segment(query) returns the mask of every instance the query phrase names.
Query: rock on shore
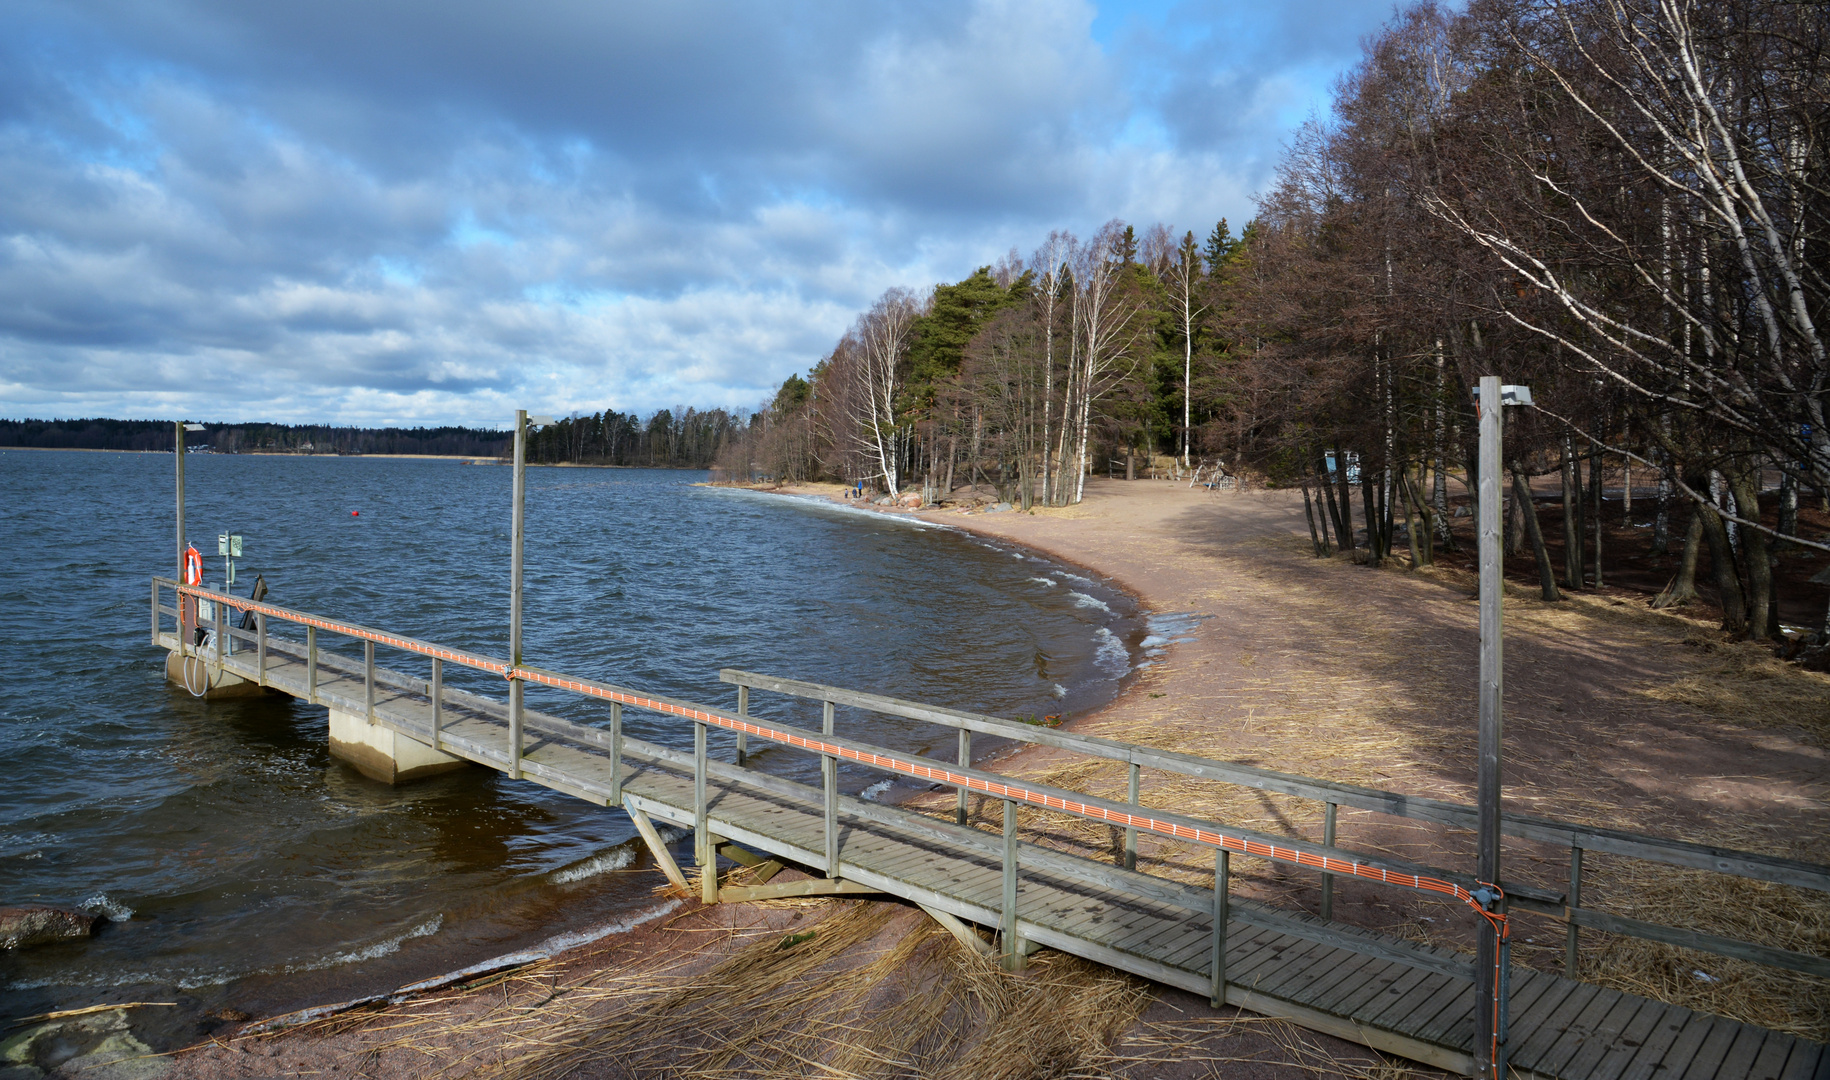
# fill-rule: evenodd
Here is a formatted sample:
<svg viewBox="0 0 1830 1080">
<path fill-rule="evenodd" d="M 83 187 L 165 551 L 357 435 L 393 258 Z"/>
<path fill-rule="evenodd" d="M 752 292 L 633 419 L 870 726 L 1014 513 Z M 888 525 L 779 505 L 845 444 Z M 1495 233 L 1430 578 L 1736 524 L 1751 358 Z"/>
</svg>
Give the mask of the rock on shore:
<svg viewBox="0 0 1830 1080">
<path fill-rule="evenodd" d="M 47 907 L 0 907 L 0 948 L 19 948 L 89 937 L 98 917 L 79 912 Z"/>
</svg>

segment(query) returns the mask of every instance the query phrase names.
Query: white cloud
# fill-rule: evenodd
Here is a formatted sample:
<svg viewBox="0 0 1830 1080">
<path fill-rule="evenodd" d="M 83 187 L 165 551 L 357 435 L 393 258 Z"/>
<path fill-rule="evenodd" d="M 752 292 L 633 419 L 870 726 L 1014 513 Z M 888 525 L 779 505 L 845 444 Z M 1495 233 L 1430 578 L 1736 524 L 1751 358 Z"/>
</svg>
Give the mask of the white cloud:
<svg viewBox="0 0 1830 1080">
<path fill-rule="evenodd" d="M 1095 41 L 1093 9 L 1079 0 L 945 0 L 891 9 L 762 7 L 731 2 L 617 8 L 544 0 L 513 9 L 489 3 L 332 0 L 306 7 L 205 0 L 104 0 L 54 5 L 21 0 L 0 20 L 0 299 L 0 410 L 16 416 L 96 414 L 379 423 L 492 422 L 520 405 L 547 412 L 755 404 L 789 373 L 807 368 L 883 288 L 955 280 L 1014 246 L 1027 252 L 1054 226 L 1086 232 L 1113 215 L 1205 231 L 1223 214 L 1241 223 L 1274 158 L 1279 127 L 1337 47 L 1304 47 L 1291 16 L 1259 25 L 1260 52 L 1214 49 L 1217 35 L 1268 17 L 1238 1 L 1131 23 L 1118 45 Z M 1328 42 L 1354 22 L 1335 11 Z"/>
</svg>

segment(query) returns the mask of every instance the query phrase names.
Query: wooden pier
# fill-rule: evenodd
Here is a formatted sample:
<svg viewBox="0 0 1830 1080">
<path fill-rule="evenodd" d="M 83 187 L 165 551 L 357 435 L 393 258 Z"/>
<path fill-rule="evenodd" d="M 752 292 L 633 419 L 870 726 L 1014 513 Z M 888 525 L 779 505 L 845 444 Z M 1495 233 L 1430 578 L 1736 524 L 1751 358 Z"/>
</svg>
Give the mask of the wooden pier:
<svg viewBox="0 0 1830 1080">
<path fill-rule="evenodd" d="M 919 904 L 975 948 L 990 949 L 965 923 L 992 928 L 1006 966 L 1017 968 L 1034 948 L 1047 947 L 1427 1064 L 1473 1076 L 1490 1066 L 1495 1048 L 1477 1044 L 1477 969 L 1495 958 L 1476 957 L 1233 897 L 1228 886 L 1232 858 L 1268 859 L 1315 870 L 1328 914 L 1334 877 L 1348 875 L 1467 903 L 1471 919 L 1524 911 L 1559 918 L 1567 930 L 1572 968 L 1580 927 L 1626 933 L 1829 977 L 1829 959 L 1614 916 L 1580 905 L 1581 853 L 1588 849 L 1830 892 L 1830 867 L 1530 817 L 1505 815 L 1505 835 L 1571 848 L 1571 876 L 1560 893 L 1502 882 L 1505 900 L 1492 897 L 1467 875 L 1148 808 L 1140 770 L 1161 770 L 1310 799 L 1324 804 L 1330 842 L 1339 806 L 1471 829 L 1476 812 L 1469 806 L 1338 784 L 1063 732 L 850 690 L 727 670 L 720 677 L 739 689 L 735 712 L 661 697 L 154 578 L 151 640 L 171 653 L 168 670 L 197 690 L 237 683 L 279 691 L 330 709 L 332 718 L 407 740 L 435 762 L 467 760 L 631 815 L 665 873 L 709 902 L 795 894 L 882 893 Z M 1501 979 L 1502 1060 L 1514 1075 L 1599 1080 L 1830 1080 L 1830 1053 L 1819 1043 L 1523 967 L 1508 966 Z M 1133 795 L 1122 804 L 996 774 L 971 765 L 974 732 L 1127 763 Z M 444 666 L 452 663 L 609 702 L 609 726 L 593 727 L 443 685 Z M 883 748 L 834 732 L 835 705 L 942 725 L 958 732 L 958 760 L 945 761 Z M 1024 839 L 1019 812 L 1031 807 L 1066 813 L 1125 829 L 1123 851 L 1111 864 L 1069 854 Z M 944 816 L 844 796 L 836 786 L 840 760 L 959 791 L 956 810 Z M 1214 887 L 1200 888 L 1136 870 L 1136 837 L 1142 832 L 1186 842 L 1214 853 Z M 814 787 L 745 765 L 751 739 L 820 756 L 823 782 Z M 756 690 L 823 702 L 822 731 L 756 719 L 747 704 Z M 621 715 L 630 707 L 693 724 L 693 753 L 626 736 Z M 794 864 L 825 878 L 788 884 L 722 885 L 718 853 L 745 863 Z M 653 826 L 655 819 L 693 831 L 699 864 L 696 884 L 677 866 Z M 376 666 L 377 646 L 430 660 L 426 679 Z M 966 812 L 971 796 L 1002 803 L 1002 832 L 974 828 Z M 714 726 L 737 733 L 737 761 L 712 759 L 706 736 Z M 365 643 L 361 662 L 319 647 L 323 632 Z M 246 611 L 248 629 L 213 613 Z M 198 624 L 214 634 L 196 646 Z"/>
</svg>

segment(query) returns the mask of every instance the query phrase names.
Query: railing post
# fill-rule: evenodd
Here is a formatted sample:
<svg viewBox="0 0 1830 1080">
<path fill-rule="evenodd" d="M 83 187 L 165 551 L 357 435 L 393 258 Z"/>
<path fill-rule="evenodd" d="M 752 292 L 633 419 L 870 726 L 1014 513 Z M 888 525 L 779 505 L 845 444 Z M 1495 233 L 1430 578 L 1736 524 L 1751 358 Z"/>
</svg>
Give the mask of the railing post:
<svg viewBox="0 0 1830 1080">
<path fill-rule="evenodd" d="M 1581 885 L 1583 869 L 1583 847 L 1572 845 L 1571 851 L 1566 903 L 1569 910 L 1567 914 L 1565 970 L 1567 978 L 1577 979 L 1579 969 L 1579 954 L 1578 949 L 1579 927 L 1574 918 L 1573 911 L 1581 907 Z"/>
<path fill-rule="evenodd" d="M 443 688 L 442 659 L 438 657 L 432 657 L 432 663 L 430 688 L 431 719 L 433 740 L 432 744 L 435 751 L 441 751 L 442 713 L 442 692 Z"/>
<path fill-rule="evenodd" d="M 701 900 L 707 904 L 716 904 L 718 891 L 716 863 L 716 851 L 709 828 L 707 782 L 708 740 L 705 722 L 695 722 L 694 739 L 695 770 L 694 777 L 695 851 L 701 874 Z"/>
<path fill-rule="evenodd" d="M 522 736 L 524 705 L 524 684 L 520 678 L 510 679 L 510 690 L 508 736 L 508 775 L 515 779 L 521 779 Z"/>
<path fill-rule="evenodd" d="M 1137 832 L 1135 828 L 1126 828 L 1124 836 L 1124 847 L 1122 862 L 1126 870 L 1136 870 L 1137 842 Z M 1128 763 L 1127 803 L 1134 808 L 1139 805 L 1141 771 L 1140 766 L 1135 763 Z"/>
<path fill-rule="evenodd" d="M 1006 799 L 1004 803 L 1003 835 L 1004 839 L 1003 866 L 1003 924 L 1002 928 L 1003 966 L 1007 971 L 1022 971 L 1026 963 L 1023 944 L 1018 926 L 1018 857 L 1017 808 L 1014 800 Z"/>
<path fill-rule="evenodd" d="M 307 701 L 316 705 L 318 699 L 316 694 L 317 680 L 317 656 L 316 627 L 308 625 L 306 629 L 307 643 Z"/>
<path fill-rule="evenodd" d="M 739 731 L 736 738 L 735 764 L 740 767 L 745 764 L 747 755 L 747 733 Z M 748 709 L 749 686 L 740 684 L 738 688 L 738 714 L 740 718 L 748 719 Z"/>
<path fill-rule="evenodd" d="M 367 722 L 371 724 L 375 723 L 375 674 L 374 641 L 365 639 L 365 709 Z"/>
<path fill-rule="evenodd" d="M 611 756 L 613 765 L 611 783 L 611 803 L 618 805 L 622 804 L 622 780 L 621 775 L 623 738 L 622 723 L 622 703 L 613 701 L 611 705 L 610 735 L 611 739 Z"/>
<path fill-rule="evenodd" d="M 227 606 L 219 600 L 213 602 L 212 619 L 215 631 L 215 645 L 216 661 L 219 677 L 222 671 L 227 636 L 226 631 L 226 620 L 224 616 Z"/>
<path fill-rule="evenodd" d="M 963 769 L 971 766 L 971 730 L 961 727 L 958 732 L 958 763 Z M 957 823 L 963 826 L 967 824 L 969 815 L 967 790 L 963 787 L 958 789 L 956 817 Z"/>
<path fill-rule="evenodd" d="M 829 755 L 823 755 L 821 764 L 822 770 L 825 835 L 826 872 L 829 879 L 839 878 L 839 838 L 837 822 L 837 760 Z M 830 736 L 834 734 L 834 703 L 828 700 L 823 702 L 823 734 Z"/>
<path fill-rule="evenodd" d="M 159 610 L 160 588 L 159 584 L 155 579 L 151 584 L 151 644 L 155 646 L 159 645 L 160 627 Z"/>
<path fill-rule="evenodd" d="M 1225 953 L 1230 901 L 1230 854 L 1225 848 L 1217 848 L 1216 854 L 1215 884 L 1212 909 L 1213 926 L 1210 977 L 1210 1006 L 1217 1009 L 1224 1004 L 1226 982 Z"/>
<path fill-rule="evenodd" d="M 1322 919 L 1331 921 L 1334 892 L 1334 874 L 1324 872 L 1321 888 L 1321 899 L 1320 914 Z M 1337 813 L 1338 808 L 1336 803 L 1331 801 L 1326 803 L 1322 846 L 1332 848 L 1335 844 Z"/>
<path fill-rule="evenodd" d="M 255 613 L 257 633 L 257 673 L 259 685 L 265 686 L 267 682 L 266 673 L 268 644 L 266 622 L 264 613 Z"/>
</svg>

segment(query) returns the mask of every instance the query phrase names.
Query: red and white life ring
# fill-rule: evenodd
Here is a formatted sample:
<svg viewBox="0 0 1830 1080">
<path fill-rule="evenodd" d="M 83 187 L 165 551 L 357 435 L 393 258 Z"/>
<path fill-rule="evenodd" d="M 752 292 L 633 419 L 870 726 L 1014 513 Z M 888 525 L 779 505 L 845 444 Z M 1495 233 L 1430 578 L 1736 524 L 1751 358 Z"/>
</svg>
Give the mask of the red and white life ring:
<svg viewBox="0 0 1830 1080">
<path fill-rule="evenodd" d="M 193 544 L 185 549 L 183 560 L 183 582 L 189 586 L 198 586 L 202 584 L 203 574 L 203 565 L 202 556 Z"/>
</svg>

